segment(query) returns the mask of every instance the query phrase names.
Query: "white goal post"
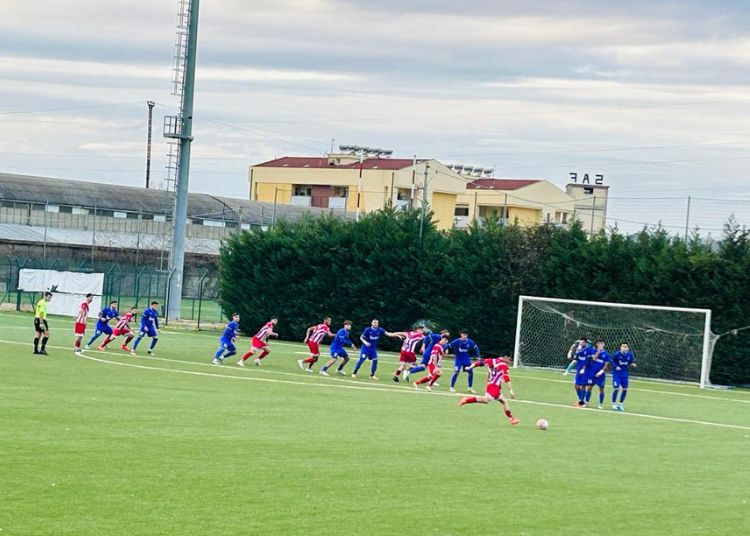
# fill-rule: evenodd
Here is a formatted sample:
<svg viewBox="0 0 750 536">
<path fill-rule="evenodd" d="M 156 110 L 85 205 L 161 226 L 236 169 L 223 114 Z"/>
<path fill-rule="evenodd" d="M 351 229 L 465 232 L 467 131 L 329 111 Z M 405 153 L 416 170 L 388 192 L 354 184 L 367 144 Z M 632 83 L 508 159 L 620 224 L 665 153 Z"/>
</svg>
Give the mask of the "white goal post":
<svg viewBox="0 0 750 536">
<path fill-rule="evenodd" d="M 621 342 L 627 342 L 636 356 L 637 367 L 633 371 L 634 375 L 643 378 L 668 381 L 698 383 L 701 388 L 709 387 L 711 360 L 716 337 L 711 331 L 711 309 L 671 307 L 562 299 L 519 295 L 513 367 L 564 368 L 568 364 L 567 353 L 573 343 L 583 336 L 593 342 L 598 339 L 604 340 L 611 355 L 618 350 Z"/>
</svg>

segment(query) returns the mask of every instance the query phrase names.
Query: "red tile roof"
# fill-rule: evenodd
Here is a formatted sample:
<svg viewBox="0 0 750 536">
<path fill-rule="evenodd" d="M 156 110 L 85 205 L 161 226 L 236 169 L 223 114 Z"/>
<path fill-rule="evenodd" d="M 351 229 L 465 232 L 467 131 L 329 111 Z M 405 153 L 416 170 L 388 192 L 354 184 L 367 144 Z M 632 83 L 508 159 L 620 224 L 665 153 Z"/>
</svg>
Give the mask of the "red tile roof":
<svg viewBox="0 0 750 536">
<path fill-rule="evenodd" d="M 541 181 L 537 179 L 509 179 L 487 178 L 479 178 L 467 184 L 467 189 L 482 190 L 516 190 Z"/>
<path fill-rule="evenodd" d="M 299 168 L 358 169 L 360 164 L 357 162 L 342 164 L 330 164 L 328 157 L 283 157 L 258 164 L 254 167 L 268 167 L 279 168 L 284 167 Z M 386 158 L 366 158 L 362 164 L 363 169 L 401 170 L 413 166 L 413 159 Z"/>
</svg>

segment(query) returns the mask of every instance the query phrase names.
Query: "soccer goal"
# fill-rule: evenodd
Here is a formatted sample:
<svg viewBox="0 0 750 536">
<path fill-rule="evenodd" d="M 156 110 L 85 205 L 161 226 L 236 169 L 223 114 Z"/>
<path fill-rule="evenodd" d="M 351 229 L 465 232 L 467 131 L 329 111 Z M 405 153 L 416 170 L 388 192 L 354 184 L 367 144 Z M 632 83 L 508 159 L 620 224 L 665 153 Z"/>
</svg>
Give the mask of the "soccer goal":
<svg viewBox="0 0 750 536">
<path fill-rule="evenodd" d="M 514 356 L 514 367 L 564 368 L 568 364 L 567 353 L 573 343 L 583 336 L 593 342 L 598 339 L 605 341 L 611 355 L 618 350 L 621 342 L 627 342 L 636 356 L 637 368 L 632 372 L 635 376 L 660 380 L 699 383 L 702 388 L 710 386 L 709 378 L 712 354 L 716 337 L 711 331 L 711 310 L 573 300 L 526 296 L 519 296 Z"/>
</svg>

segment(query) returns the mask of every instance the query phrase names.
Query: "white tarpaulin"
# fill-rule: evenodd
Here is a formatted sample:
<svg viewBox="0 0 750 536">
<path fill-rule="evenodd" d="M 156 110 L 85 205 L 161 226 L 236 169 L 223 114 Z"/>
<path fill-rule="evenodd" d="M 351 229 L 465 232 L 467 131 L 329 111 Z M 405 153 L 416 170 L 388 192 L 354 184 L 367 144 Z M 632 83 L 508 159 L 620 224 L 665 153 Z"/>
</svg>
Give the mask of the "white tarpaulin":
<svg viewBox="0 0 750 536">
<path fill-rule="evenodd" d="M 95 317 L 97 313 L 101 308 L 101 296 L 103 289 L 104 273 L 87 273 L 32 269 L 20 269 L 18 290 L 29 292 L 42 292 L 49 291 L 53 293 L 53 297 L 48 306 L 48 313 L 57 315 L 76 316 L 86 294 L 93 293 L 95 297 L 90 305 L 91 315 Z"/>
</svg>

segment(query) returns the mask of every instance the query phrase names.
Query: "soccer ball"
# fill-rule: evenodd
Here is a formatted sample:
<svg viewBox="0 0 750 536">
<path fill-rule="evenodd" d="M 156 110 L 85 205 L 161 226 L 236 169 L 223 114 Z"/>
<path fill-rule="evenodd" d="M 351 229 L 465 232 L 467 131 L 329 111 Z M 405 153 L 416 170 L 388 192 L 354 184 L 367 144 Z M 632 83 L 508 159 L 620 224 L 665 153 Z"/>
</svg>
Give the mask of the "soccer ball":
<svg viewBox="0 0 750 536">
<path fill-rule="evenodd" d="M 546 430 L 549 428 L 549 424 L 547 420 L 545 419 L 539 419 L 536 424 L 536 425 L 539 430 Z"/>
</svg>

